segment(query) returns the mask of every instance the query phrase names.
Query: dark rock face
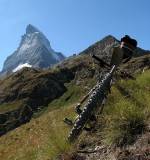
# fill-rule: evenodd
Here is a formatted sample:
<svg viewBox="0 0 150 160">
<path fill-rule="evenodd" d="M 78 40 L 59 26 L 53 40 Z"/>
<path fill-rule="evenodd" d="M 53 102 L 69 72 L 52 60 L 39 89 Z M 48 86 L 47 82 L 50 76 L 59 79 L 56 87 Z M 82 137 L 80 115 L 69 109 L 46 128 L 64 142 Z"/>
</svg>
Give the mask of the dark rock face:
<svg viewBox="0 0 150 160">
<path fill-rule="evenodd" d="M 45 68 L 50 66 L 54 64 L 59 62 L 65 58 L 65 57 L 62 53 L 58 52 L 56 52 L 51 48 L 49 40 L 44 36 L 42 32 L 41 32 L 35 27 L 29 24 L 26 29 L 26 34 L 23 35 L 19 46 L 17 50 L 11 55 L 8 57 L 4 63 L 3 69 L 1 73 L 2 74 L 6 73 L 7 72 L 11 72 L 17 67 L 21 64 L 25 64 L 26 63 L 34 67 Z"/>
</svg>

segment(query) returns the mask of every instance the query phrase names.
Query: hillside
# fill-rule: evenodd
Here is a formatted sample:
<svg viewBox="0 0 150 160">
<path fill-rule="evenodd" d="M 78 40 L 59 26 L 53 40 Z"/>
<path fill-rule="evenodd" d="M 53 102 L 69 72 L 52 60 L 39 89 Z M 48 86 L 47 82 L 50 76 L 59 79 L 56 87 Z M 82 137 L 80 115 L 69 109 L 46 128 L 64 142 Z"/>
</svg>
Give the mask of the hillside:
<svg viewBox="0 0 150 160">
<path fill-rule="evenodd" d="M 26 68 L 7 77 L 8 78 L 0 82 L 0 96 L 1 126 L 0 124 L 1 134 L 7 133 L 0 137 L 1 141 L 0 150 L 0 156 L 3 160 L 8 159 L 44 159 L 66 159 L 87 159 L 87 157 L 91 157 L 91 159 L 101 156 L 108 159 L 112 156 L 122 159 L 128 156 L 132 156 L 134 160 L 136 155 L 148 157 L 149 152 L 148 147 L 148 140 L 149 128 L 148 130 L 150 108 L 149 99 L 150 95 L 149 86 L 150 77 L 149 76 L 149 63 L 150 55 L 146 55 L 142 57 L 135 58 L 127 64 L 121 67 L 116 76 L 117 79 L 122 81 L 113 85 L 112 92 L 103 114 L 99 118 L 99 122 L 95 131 L 88 134 L 83 133 L 76 143 L 69 145 L 66 139 L 71 128 L 67 126 L 61 121 L 65 117 L 72 119 L 77 115 L 74 112 L 74 107 L 83 96 L 96 84 L 98 71 L 90 56 L 82 54 L 80 55 L 71 57 L 66 59 L 61 63 L 47 70 L 39 70 L 30 68 Z M 136 77 L 136 81 L 128 80 L 128 76 L 121 71 L 126 71 Z M 124 128 L 121 132 L 118 132 L 114 124 L 119 125 Z M 130 127 L 131 132 L 128 132 L 127 127 L 135 120 L 139 120 Z M 126 148 L 125 142 L 130 143 L 132 138 L 135 140 Z M 130 136 L 129 141 L 125 141 L 125 136 Z M 143 149 L 139 152 L 139 146 L 144 145 Z M 113 132 L 112 137 L 108 134 Z M 109 146 L 115 145 L 113 149 Z M 133 111 L 137 111 L 135 116 Z M 13 131 L 6 133 L 8 131 L 14 129 Z M 134 132 L 132 134 L 133 128 L 135 128 Z M 128 108 L 131 112 L 127 112 Z M 120 145 L 124 147 L 122 150 Z M 116 122 L 122 122 L 119 124 Z M 145 72 L 141 74 L 144 70 Z"/>
</svg>

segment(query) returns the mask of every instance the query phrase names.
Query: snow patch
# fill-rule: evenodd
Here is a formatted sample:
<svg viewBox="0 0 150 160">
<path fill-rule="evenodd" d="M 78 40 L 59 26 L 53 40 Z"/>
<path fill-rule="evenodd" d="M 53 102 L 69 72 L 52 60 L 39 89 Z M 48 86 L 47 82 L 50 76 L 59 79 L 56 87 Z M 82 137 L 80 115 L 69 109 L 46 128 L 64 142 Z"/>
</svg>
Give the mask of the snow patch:
<svg viewBox="0 0 150 160">
<path fill-rule="evenodd" d="M 29 67 L 30 68 L 33 66 L 27 63 L 23 63 L 25 64 L 19 64 L 18 67 L 17 67 L 11 72 L 16 72 L 20 70 L 25 67 Z"/>
</svg>

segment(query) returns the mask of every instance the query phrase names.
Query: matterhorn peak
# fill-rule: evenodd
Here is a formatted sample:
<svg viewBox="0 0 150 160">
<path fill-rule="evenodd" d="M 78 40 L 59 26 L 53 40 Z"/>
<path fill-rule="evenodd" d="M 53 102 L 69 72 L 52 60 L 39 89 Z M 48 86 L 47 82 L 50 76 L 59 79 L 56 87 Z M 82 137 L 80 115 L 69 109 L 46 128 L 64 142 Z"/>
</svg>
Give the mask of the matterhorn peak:
<svg viewBox="0 0 150 160">
<path fill-rule="evenodd" d="M 26 34 L 32 34 L 36 32 L 40 32 L 37 28 L 30 24 L 29 24 L 26 29 Z"/>
<path fill-rule="evenodd" d="M 3 69 L 1 73 L 4 73 L 16 71 L 22 67 L 31 66 L 33 67 L 44 68 L 48 67 L 54 64 L 59 62 L 65 58 L 65 57 L 62 53 L 58 52 L 56 52 L 51 48 L 49 40 L 46 37 L 42 32 L 32 25 L 30 23 L 26 28 L 26 33 L 22 36 L 21 37 L 21 41 L 18 48 L 13 54 L 8 57 L 4 63 Z"/>
</svg>

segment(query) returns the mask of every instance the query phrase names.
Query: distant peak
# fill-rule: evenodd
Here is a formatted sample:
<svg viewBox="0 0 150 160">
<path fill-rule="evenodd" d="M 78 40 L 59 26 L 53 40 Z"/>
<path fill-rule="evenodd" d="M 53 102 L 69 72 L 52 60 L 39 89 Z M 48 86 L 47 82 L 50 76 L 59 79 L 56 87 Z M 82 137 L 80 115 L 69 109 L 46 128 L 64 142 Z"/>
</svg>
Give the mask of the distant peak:
<svg viewBox="0 0 150 160">
<path fill-rule="evenodd" d="M 26 34 L 31 34 L 37 32 L 39 32 L 39 30 L 35 27 L 33 25 L 29 24 L 26 29 Z"/>
</svg>

